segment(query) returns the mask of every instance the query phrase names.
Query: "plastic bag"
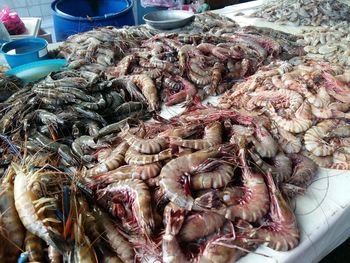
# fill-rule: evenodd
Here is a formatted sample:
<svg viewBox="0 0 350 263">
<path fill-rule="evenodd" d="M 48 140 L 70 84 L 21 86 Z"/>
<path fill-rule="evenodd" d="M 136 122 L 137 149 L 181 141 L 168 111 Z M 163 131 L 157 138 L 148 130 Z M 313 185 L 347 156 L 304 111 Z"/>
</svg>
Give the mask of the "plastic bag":
<svg viewBox="0 0 350 263">
<path fill-rule="evenodd" d="M 179 2 L 183 2 L 184 1 L 174 0 L 141 0 L 141 6 L 144 7 L 156 7 L 154 6 L 161 7 L 173 7 L 179 4 Z"/>
<path fill-rule="evenodd" d="M 19 17 L 17 13 L 12 11 L 10 8 L 6 7 L 0 11 L 0 20 L 2 21 L 10 35 L 16 35 L 24 33 L 26 30 L 25 26 L 23 22 Z"/>
</svg>

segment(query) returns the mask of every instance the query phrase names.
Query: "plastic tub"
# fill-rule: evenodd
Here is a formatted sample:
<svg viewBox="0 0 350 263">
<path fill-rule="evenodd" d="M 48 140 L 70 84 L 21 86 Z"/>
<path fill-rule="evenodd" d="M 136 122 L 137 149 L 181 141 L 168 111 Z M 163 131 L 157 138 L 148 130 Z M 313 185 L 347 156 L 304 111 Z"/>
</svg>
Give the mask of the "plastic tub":
<svg viewBox="0 0 350 263">
<path fill-rule="evenodd" d="M 53 13 L 53 17 L 56 41 L 63 41 L 69 36 L 78 33 L 90 30 L 96 27 L 105 26 L 113 26 L 120 27 L 126 25 L 134 25 L 135 23 L 132 9 L 133 5 L 133 0 L 101 0 L 97 1 L 77 0 L 56 0 L 50 5 Z"/>
<path fill-rule="evenodd" d="M 39 60 L 45 59 L 48 57 L 47 53 L 47 47 L 48 43 L 46 40 L 39 38 L 24 38 L 5 43 L 1 47 L 1 51 L 4 55 L 7 62 L 11 67 L 11 68 L 16 67 L 21 65 Z"/>
</svg>

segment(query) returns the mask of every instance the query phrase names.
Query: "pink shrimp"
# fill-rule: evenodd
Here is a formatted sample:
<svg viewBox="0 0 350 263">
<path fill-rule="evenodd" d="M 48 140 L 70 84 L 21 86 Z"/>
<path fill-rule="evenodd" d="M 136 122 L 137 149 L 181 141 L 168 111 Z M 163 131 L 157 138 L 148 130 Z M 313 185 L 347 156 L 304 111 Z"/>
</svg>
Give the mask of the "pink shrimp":
<svg viewBox="0 0 350 263">
<path fill-rule="evenodd" d="M 197 91 L 196 87 L 190 82 L 183 78 L 179 76 L 178 76 L 173 80 L 179 81 L 182 83 L 183 89 L 178 92 L 174 94 L 169 96 L 166 100 L 166 105 L 169 106 L 185 101 L 189 100 L 190 99 L 196 95 Z"/>
<path fill-rule="evenodd" d="M 240 159 L 243 171 L 242 172 L 244 195 L 238 200 L 239 204 L 228 207 L 218 212 L 225 215 L 225 217 L 232 220 L 237 217 L 241 218 L 250 222 L 253 222 L 261 218 L 267 213 L 269 204 L 268 190 L 264 181 L 262 174 L 254 172 L 250 169 L 247 163 L 245 150 L 241 148 L 240 153 Z"/>
<path fill-rule="evenodd" d="M 240 149 L 240 159 L 242 167 L 242 175 L 243 187 L 241 187 L 243 194 L 237 198 L 237 204 L 222 207 L 222 203 L 216 203 L 208 204 L 210 203 L 205 204 L 206 200 L 210 201 L 215 198 L 210 198 L 211 200 L 207 198 L 200 197 L 195 200 L 195 204 L 202 207 L 211 208 L 216 208 L 211 211 L 224 215 L 228 219 L 233 220 L 237 217 L 248 221 L 253 222 L 263 217 L 268 211 L 269 203 L 268 191 L 262 174 L 258 173 L 252 171 L 247 164 L 245 149 Z M 218 192 L 216 195 L 220 195 Z"/>
<path fill-rule="evenodd" d="M 108 194 L 107 199 L 110 195 L 112 202 L 124 200 L 128 202 L 132 207 L 133 216 L 135 217 L 137 224 L 146 235 L 151 236 L 155 226 L 153 215 L 151 203 L 151 198 L 148 187 L 142 180 L 136 179 L 128 179 L 122 180 L 109 185 L 105 189 L 99 190 L 98 194 L 100 198 Z"/>
<path fill-rule="evenodd" d="M 218 230 L 225 222 L 225 218 L 221 215 L 211 212 L 200 212 L 202 213 L 197 213 L 187 216 L 183 224 L 178 236 L 181 241 L 187 242 L 196 240 L 202 238 L 211 234 Z"/>
<path fill-rule="evenodd" d="M 274 157 L 277 153 L 278 149 L 278 145 L 267 129 L 263 126 L 258 124 L 255 130 L 255 137 L 251 137 L 251 139 L 257 151 L 261 157 Z"/>
<path fill-rule="evenodd" d="M 293 212 L 274 183 L 272 177 L 270 173 L 267 173 L 267 179 L 270 196 L 270 211 L 268 215 L 269 221 L 257 229 L 257 238 L 267 241 L 264 243 L 269 247 L 276 250 L 281 251 L 286 251 L 291 249 L 298 245 L 300 236 L 295 216 Z"/>
<path fill-rule="evenodd" d="M 326 81 L 326 87 L 329 94 L 336 99 L 344 103 L 350 103 L 350 89 L 347 84 L 339 80 L 331 74 L 325 72 L 324 71 L 323 76 Z"/>
<path fill-rule="evenodd" d="M 178 206 L 187 210 L 191 210 L 198 207 L 194 207 L 194 200 L 192 196 L 184 189 L 183 184 L 181 180 L 185 173 L 189 173 L 193 171 L 196 167 L 209 158 L 214 157 L 219 154 L 220 146 L 216 146 L 205 150 L 203 150 L 190 154 L 179 157 L 168 162 L 162 169 L 160 175 L 161 178 L 160 185 L 163 190 L 168 198 L 173 202 L 177 204 Z"/>
</svg>

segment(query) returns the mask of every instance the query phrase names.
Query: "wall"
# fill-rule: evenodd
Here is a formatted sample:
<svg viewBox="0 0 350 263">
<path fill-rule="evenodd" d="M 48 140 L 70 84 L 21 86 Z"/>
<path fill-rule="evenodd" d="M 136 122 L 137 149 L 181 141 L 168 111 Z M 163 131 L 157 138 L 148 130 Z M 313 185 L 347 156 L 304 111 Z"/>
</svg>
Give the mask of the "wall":
<svg viewBox="0 0 350 263">
<path fill-rule="evenodd" d="M 53 34 L 53 23 L 51 13 L 51 9 L 50 5 L 53 0 L 0 0 L 0 8 L 7 6 L 9 7 L 18 13 L 20 17 L 42 17 L 42 22 L 41 26 L 44 30 Z"/>
</svg>

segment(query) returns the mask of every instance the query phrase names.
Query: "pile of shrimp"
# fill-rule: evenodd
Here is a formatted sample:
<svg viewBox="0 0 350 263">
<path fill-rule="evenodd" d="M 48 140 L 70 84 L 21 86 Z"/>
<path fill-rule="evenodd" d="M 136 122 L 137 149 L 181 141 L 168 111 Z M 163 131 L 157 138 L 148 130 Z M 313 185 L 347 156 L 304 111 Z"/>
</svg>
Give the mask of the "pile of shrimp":
<svg viewBox="0 0 350 263">
<path fill-rule="evenodd" d="M 188 109 L 185 113 L 170 120 L 147 123 L 135 127 L 125 126 L 118 135 L 122 141 L 110 148 L 100 148 L 95 152 L 99 163 L 94 167 L 80 172 L 79 183 L 93 191 L 98 204 L 116 218 L 125 232 L 132 234 L 139 233 L 144 248 L 135 252 L 138 258 L 148 257 L 155 258 L 160 262 L 233 262 L 258 246 L 264 244 L 274 249 L 284 251 L 294 248 L 299 242 L 299 232 L 296 220 L 287 200 L 303 192 L 317 171 L 317 166 L 309 157 L 293 154 L 286 154 L 276 145 L 270 147 L 271 139 L 263 123 L 260 119 L 229 110 L 222 110 L 212 107 L 196 106 Z M 251 125 L 250 135 L 244 133 L 245 125 Z M 253 144 L 244 140 L 245 136 L 255 139 Z M 240 131 L 242 136 L 237 136 L 236 131 Z"/>
<path fill-rule="evenodd" d="M 99 146 L 94 150 L 98 163 L 88 169 L 65 165 L 54 155 L 39 152 L 34 155 L 16 156 L 1 181 L 0 204 L 0 240 L 6 249 L 0 249 L 0 260 L 7 262 L 35 262 L 45 260 L 49 262 L 108 262 L 139 262 L 152 258 L 159 262 L 203 262 L 224 263 L 233 262 L 262 245 L 281 251 L 286 251 L 298 246 L 300 236 L 297 221 L 289 203 L 290 199 L 303 192 L 317 171 L 317 165 L 309 158 L 295 154 L 286 154 L 278 147 L 271 149 L 271 138 L 266 130 L 267 120 L 234 111 L 198 105 L 189 107 L 184 113 L 169 120 L 161 120 L 145 123 L 124 125 L 117 135 L 118 139 L 110 146 Z"/>
<path fill-rule="evenodd" d="M 252 115 L 271 118 L 271 125 L 267 128 L 275 143 L 280 145 L 285 153 L 299 153 L 312 159 L 321 167 L 344 170 L 350 170 L 350 127 L 349 120 L 350 116 L 349 109 L 350 105 L 349 72 L 346 68 L 324 62 L 310 61 L 294 66 L 286 62 L 277 62 L 259 70 L 256 74 L 252 75 L 244 82 L 238 84 L 220 98 L 219 105 L 225 109 L 238 109 Z"/>
</svg>

